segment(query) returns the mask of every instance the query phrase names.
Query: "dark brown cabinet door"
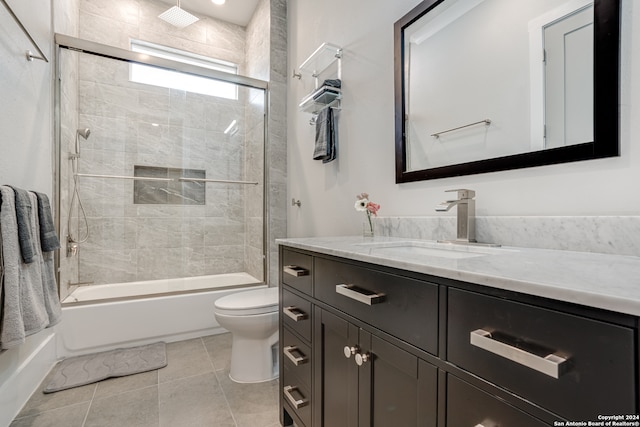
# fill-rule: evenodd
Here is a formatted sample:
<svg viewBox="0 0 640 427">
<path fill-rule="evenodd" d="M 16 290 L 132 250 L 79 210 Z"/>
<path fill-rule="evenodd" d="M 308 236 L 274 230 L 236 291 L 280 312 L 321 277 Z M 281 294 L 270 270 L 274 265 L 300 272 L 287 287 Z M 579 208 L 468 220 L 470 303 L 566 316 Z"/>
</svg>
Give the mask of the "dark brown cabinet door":
<svg viewBox="0 0 640 427">
<path fill-rule="evenodd" d="M 355 347 L 358 343 L 358 328 L 343 319 L 325 311 L 321 311 L 319 339 L 314 344 L 314 348 L 321 354 L 315 359 L 321 363 L 320 376 L 315 379 L 321 383 L 322 404 L 318 406 L 321 408 L 321 421 L 315 424 L 334 427 L 357 427 L 358 391 L 358 367 L 353 361 L 353 357 L 345 358 L 344 347 Z"/>
<path fill-rule="evenodd" d="M 322 366 L 322 374 L 319 379 L 322 383 L 322 425 L 326 427 L 372 427 L 405 426 L 436 427 L 437 389 L 437 369 L 413 355 L 361 329 L 341 318 L 322 310 L 320 318 L 320 358 Z"/>
<path fill-rule="evenodd" d="M 413 355 L 379 338 L 361 330 L 359 335 L 362 354 L 368 354 L 367 361 L 360 366 L 360 408 L 359 427 L 413 426 L 436 427 L 437 389 L 437 369 Z"/>
</svg>

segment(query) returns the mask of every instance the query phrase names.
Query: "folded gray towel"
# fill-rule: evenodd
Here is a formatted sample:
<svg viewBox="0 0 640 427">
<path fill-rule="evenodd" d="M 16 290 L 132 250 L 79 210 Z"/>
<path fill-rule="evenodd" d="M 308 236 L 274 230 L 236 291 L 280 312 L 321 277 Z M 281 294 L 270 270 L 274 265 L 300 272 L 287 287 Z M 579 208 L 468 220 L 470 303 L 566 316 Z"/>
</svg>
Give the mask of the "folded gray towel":
<svg viewBox="0 0 640 427">
<path fill-rule="evenodd" d="M 54 227 L 50 203 L 47 195 L 43 193 L 35 192 L 37 197 L 38 215 L 40 238 L 40 244 L 43 252 L 49 252 L 60 248 L 60 243 Z"/>
<path fill-rule="evenodd" d="M 34 240 L 31 232 L 30 221 L 32 210 L 31 200 L 27 191 L 12 186 L 15 196 L 15 205 L 18 231 L 19 243 L 23 261 L 26 263 L 32 263 L 35 259 L 35 255 Z"/>
<path fill-rule="evenodd" d="M 2 321 L 0 325 L 0 348 L 6 349 L 23 343 L 27 336 L 43 330 L 50 322 L 44 299 L 42 279 L 42 267 L 41 262 L 24 263 L 21 257 L 14 190 L 7 186 L 0 186 L 1 201 L 0 210 L 0 231 L 2 238 L 2 253 L 4 265 Z M 34 227 L 36 223 L 36 216 L 34 211 L 26 224 Z"/>
<path fill-rule="evenodd" d="M 314 160 L 321 160 L 325 163 L 331 162 L 336 158 L 337 150 L 337 134 L 335 131 L 335 120 L 333 110 L 333 108 L 329 107 L 320 111 L 316 119 L 315 145 L 313 157 Z"/>
</svg>

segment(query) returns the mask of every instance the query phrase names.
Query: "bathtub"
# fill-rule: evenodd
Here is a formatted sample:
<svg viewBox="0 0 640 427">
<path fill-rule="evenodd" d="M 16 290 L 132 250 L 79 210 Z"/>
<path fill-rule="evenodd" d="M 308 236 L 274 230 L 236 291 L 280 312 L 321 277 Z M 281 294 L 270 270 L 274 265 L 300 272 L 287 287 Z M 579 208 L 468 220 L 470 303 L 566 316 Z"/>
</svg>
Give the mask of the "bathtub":
<svg viewBox="0 0 640 427">
<path fill-rule="evenodd" d="M 213 311 L 214 302 L 219 298 L 239 291 L 264 288 L 265 284 L 245 273 L 220 275 L 103 285 L 86 286 L 77 288 L 63 301 L 62 320 L 56 327 L 58 358 L 66 357 L 151 343 L 159 341 L 169 342 L 226 332 L 216 321 Z"/>
</svg>

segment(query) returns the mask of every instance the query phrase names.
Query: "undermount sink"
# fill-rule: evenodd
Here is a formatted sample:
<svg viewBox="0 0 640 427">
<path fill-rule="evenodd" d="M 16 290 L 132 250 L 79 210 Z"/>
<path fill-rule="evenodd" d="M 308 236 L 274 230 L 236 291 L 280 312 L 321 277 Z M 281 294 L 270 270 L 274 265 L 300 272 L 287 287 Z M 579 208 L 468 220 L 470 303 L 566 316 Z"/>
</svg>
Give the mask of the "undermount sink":
<svg viewBox="0 0 640 427">
<path fill-rule="evenodd" d="M 383 255 L 386 254 L 391 255 L 424 256 L 457 259 L 471 258 L 502 253 L 509 250 L 501 248 L 476 246 L 461 244 L 420 241 L 397 241 L 395 242 L 381 242 L 359 243 L 353 244 L 356 246 L 369 248 L 372 253 Z"/>
</svg>

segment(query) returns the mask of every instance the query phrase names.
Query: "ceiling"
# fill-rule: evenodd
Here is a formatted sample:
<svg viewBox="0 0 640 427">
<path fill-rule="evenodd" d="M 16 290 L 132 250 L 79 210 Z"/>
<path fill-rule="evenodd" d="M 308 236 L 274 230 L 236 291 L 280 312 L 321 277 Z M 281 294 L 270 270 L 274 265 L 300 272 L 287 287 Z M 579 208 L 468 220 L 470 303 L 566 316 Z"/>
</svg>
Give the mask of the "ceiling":
<svg viewBox="0 0 640 427">
<path fill-rule="evenodd" d="M 246 26 L 249 22 L 257 6 L 259 0 L 227 0 L 224 5 L 214 5 L 211 0 L 181 0 L 180 7 L 197 16 L 207 16 L 239 25 Z M 158 0 L 168 5 L 167 9 L 171 6 L 175 6 L 178 0 Z"/>
</svg>

